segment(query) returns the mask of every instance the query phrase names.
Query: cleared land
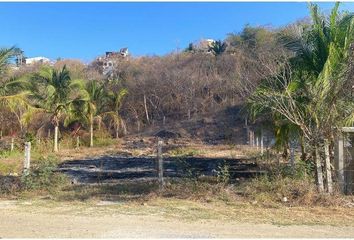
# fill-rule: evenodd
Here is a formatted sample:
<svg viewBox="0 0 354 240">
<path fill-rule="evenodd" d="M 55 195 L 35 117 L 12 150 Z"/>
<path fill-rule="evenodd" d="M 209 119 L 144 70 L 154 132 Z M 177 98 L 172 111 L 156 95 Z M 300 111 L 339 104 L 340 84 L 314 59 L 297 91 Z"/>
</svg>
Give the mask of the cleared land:
<svg viewBox="0 0 354 240">
<path fill-rule="evenodd" d="M 111 184 L 74 184 L 54 193 L 29 192 L 18 195 L 11 200 L 11 195 L 6 199 L 0 200 L 0 237 L 106 237 L 260 237 L 354 237 L 354 211 L 352 198 L 348 198 L 348 205 L 340 207 L 329 207 L 315 206 L 311 207 L 293 206 L 289 203 L 266 206 L 260 202 L 256 202 L 225 192 L 210 193 L 201 198 L 192 199 L 184 198 L 180 193 L 169 195 L 173 188 L 162 196 L 156 193 L 156 187 L 152 181 L 134 181 L 125 183 L 118 181 Z M 112 147 L 62 151 L 60 157 L 66 166 L 75 163 L 71 168 L 81 167 L 89 172 L 105 166 L 95 162 L 106 158 L 117 159 L 113 156 L 125 156 L 123 169 L 135 162 L 128 159 L 150 158 L 154 155 L 155 139 L 137 138 L 125 140 L 117 146 Z M 236 159 L 253 154 L 251 150 L 235 146 L 221 145 L 216 146 L 193 143 L 182 144 L 170 142 L 164 152 L 169 156 L 175 157 L 214 158 Z M 252 159 L 242 159 L 249 163 Z M 152 166 L 149 162 L 149 172 Z M 184 194 L 188 194 L 189 189 Z"/>
</svg>

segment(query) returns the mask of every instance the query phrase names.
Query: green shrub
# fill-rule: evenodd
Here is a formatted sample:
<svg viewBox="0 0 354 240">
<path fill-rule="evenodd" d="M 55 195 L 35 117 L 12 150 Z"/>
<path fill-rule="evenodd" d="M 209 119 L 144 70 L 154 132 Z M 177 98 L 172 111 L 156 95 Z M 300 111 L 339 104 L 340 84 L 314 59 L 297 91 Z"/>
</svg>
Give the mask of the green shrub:
<svg viewBox="0 0 354 240">
<path fill-rule="evenodd" d="M 59 173 L 55 171 L 57 167 L 58 163 L 58 159 L 52 156 L 48 156 L 47 158 L 42 158 L 33 164 L 30 171 L 27 175 L 23 175 L 21 180 L 23 189 L 26 190 L 49 190 L 47 191 L 53 190 L 61 186 L 67 182 L 67 180 L 64 174 Z"/>
<path fill-rule="evenodd" d="M 25 142 L 31 142 L 31 144 L 33 147 L 36 143 L 35 139 L 36 139 L 34 134 L 29 132 L 26 132 L 24 138 Z"/>
<path fill-rule="evenodd" d="M 289 177 L 295 179 L 302 179 L 307 178 L 313 176 L 314 171 L 314 167 L 312 162 L 307 162 L 299 160 L 300 161 L 296 161 L 296 163 L 294 167 L 293 167 L 288 164 L 282 165 L 276 168 L 278 168 L 279 169 L 274 169 L 270 172 L 274 174 L 279 174 L 284 177 Z"/>
<path fill-rule="evenodd" d="M 217 180 L 219 183 L 228 184 L 230 179 L 230 176 L 229 165 L 228 165 L 224 163 L 222 166 L 218 166 L 217 175 Z"/>
</svg>

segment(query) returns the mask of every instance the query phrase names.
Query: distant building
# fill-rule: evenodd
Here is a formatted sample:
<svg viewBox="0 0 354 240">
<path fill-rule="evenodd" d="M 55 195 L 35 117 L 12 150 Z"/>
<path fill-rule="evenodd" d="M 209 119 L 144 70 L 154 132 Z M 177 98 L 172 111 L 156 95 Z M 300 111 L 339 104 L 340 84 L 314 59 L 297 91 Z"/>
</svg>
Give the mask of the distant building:
<svg viewBox="0 0 354 240">
<path fill-rule="evenodd" d="M 18 67 L 25 64 L 25 60 L 24 51 L 20 50 L 22 49 L 16 48 L 15 47 L 14 53 L 15 59 L 15 63 L 17 67 Z"/>
<path fill-rule="evenodd" d="M 124 57 L 128 56 L 129 55 L 128 48 L 121 48 L 120 50 L 120 54 Z"/>
<path fill-rule="evenodd" d="M 211 47 L 212 49 L 213 45 L 216 41 L 212 39 L 202 39 L 197 46 L 198 47 L 202 50 L 206 50 L 207 52 Z"/>
<path fill-rule="evenodd" d="M 120 56 L 127 57 L 129 54 L 128 48 L 121 48 L 119 52 L 114 52 L 112 51 L 106 52 L 105 57 L 108 58 Z"/>
<path fill-rule="evenodd" d="M 45 57 L 34 57 L 32 58 L 25 58 L 25 64 L 30 65 L 36 63 L 51 63 L 50 59 L 49 59 Z"/>
<path fill-rule="evenodd" d="M 29 65 L 37 64 L 37 63 L 41 64 L 46 63 L 44 64 L 54 65 L 55 62 L 50 60 L 51 59 L 42 56 L 29 58 L 24 55 L 24 51 L 18 48 L 15 48 L 14 53 L 14 62 L 15 63 L 11 64 L 11 68 L 16 69 L 17 69 L 22 66 Z"/>
<path fill-rule="evenodd" d="M 196 51 L 200 52 L 211 53 L 212 51 L 213 45 L 214 45 L 216 41 L 212 39 L 202 39 L 199 41 L 194 43 L 190 43 L 187 49 L 187 51 Z"/>
<path fill-rule="evenodd" d="M 113 73 L 113 70 L 115 65 L 115 61 L 121 58 L 124 58 L 128 56 L 129 54 L 128 48 L 122 48 L 117 52 L 109 51 L 105 52 L 105 56 L 102 56 L 96 59 L 99 65 L 102 69 L 101 69 L 103 74 L 108 77 L 112 77 Z"/>
</svg>

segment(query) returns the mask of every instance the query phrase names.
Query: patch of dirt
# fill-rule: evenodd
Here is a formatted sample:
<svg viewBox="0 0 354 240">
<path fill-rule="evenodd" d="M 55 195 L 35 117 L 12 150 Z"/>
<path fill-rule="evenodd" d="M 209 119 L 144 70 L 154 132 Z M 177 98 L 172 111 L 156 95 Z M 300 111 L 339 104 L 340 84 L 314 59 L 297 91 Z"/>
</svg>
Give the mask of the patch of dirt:
<svg viewBox="0 0 354 240">
<path fill-rule="evenodd" d="M 267 223 L 258 223 L 243 221 L 243 217 L 233 220 L 211 219 L 196 218 L 192 221 L 174 217 L 165 217 L 162 211 L 158 214 L 149 213 L 151 207 L 143 204 L 140 208 L 146 209 L 145 213 L 133 212 L 129 212 L 130 207 L 123 205 L 114 205 L 105 203 L 95 207 L 79 206 L 75 206 L 75 211 L 71 205 L 58 205 L 45 207 L 42 202 L 41 205 L 35 204 L 31 206 L 27 205 L 19 205 L 15 208 L 11 208 L 1 209 L 0 222 L 0 238 L 65 238 L 69 237 L 74 238 L 133 238 L 137 237 L 142 238 L 194 238 L 217 237 L 242 238 L 279 237 L 283 238 L 288 237 L 326 238 L 331 237 L 354 237 L 354 226 L 344 226 L 344 227 L 325 225 L 283 225 Z M 253 217 L 255 211 L 260 211 L 256 209 L 250 213 Z M 289 217 L 296 215 L 289 212 Z M 308 215 L 311 209 L 306 209 Z"/>
</svg>

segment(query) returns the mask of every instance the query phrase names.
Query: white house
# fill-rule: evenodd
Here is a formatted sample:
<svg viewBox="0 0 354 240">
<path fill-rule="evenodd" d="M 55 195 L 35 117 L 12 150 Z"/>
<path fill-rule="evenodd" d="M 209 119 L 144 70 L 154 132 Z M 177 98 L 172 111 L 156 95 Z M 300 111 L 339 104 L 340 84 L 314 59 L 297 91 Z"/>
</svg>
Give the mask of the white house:
<svg viewBox="0 0 354 240">
<path fill-rule="evenodd" d="M 51 62 L 50 59 L 46 58 L 47 57 L 43 57 L 40 56 L 40 57 L 27 58 L 25 59 L 25 63 L 28 65 L 33 64 L 38 62 L 41 63 L 49 63 Z"/>
</svg>

